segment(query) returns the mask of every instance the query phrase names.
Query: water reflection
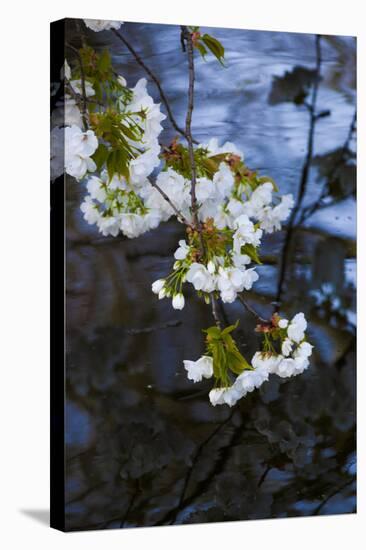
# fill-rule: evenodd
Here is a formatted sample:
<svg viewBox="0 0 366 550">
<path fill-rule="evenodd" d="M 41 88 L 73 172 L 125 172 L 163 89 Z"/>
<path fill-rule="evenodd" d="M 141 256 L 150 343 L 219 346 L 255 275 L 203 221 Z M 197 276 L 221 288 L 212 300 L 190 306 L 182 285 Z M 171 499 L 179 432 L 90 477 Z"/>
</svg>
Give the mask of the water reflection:
<svg viewBox="0 0 366 550">
<path fill-rule="evenodd" d="M 83 222 L 79 207 L 84 188 L 70 180 L 67 187 L 67 450 L 67 528 L 73 530 L 344 513 L 355 511 L 355 204 L 353 196 L 318 211 L 295 236 L 284 308 L 288 314 L 301 309 L 310 319 L 310 337 L 317 349 L 310 369 L 300 377 L 288 381 L 274 377 L 232 410 L 208 405 L 208 382 L 191 386 L 183 372 L 182 359 L 198 356 L 202 351 L 201 328 L 212 324 L 209 310 L 191 296 L 182 312 L 173 311 L 168 301 L 156 301 L 150 291 L 151 283 L 168 271 L 177 241 L 182 237 L 182 227 L 171 221 L 139 239 L 103 238 Z M 245 151 L 247 162 L 274 176 L 283 192 L 296 192 L 307 141 L 307 109 L 289 102 L 272 105 L 268 100 L 274 78 L 297 66 L 314 67 L 313 35 L 216 29 L 212 33 L 226 46 L 227 70 L 212 61 L 197 60 L 197 93 L 193 124 L 194 137 L 203 142 L 212 136 L 232 140 Z M 346 138 L 354 112 L 355 88 L 355 40 L 347 37 L 323 38 L 323 76 L 319 97 L 319 108 L 332 110 L 316 127 L 315 154 L 322 155 L 341 147 Z M 162 81 L 179 124 L 183 124 L 186 102 L 186 76 L 179 46 L 179 27 L 129 23 L 122 30 Z M 269 302 L 276 295 L 277 261 L 285 236 L 280 233 L 265 239 L 259 280 L 249 297 L 264 316 L 270 312 Z M 110 46 L 116 68 L 132 86 L 144 74 L 112 34 L 87 32 L 87 41 L 97 47 Z M 229 321 L 241 320 L 238 338 L 248 358 L 258 346 L 253 335 L 253 321 L 237 303 L 225 307 Z M 311 204 L 320 191 L 317 167 L 313 167 L 305 204 Z M 72 19 L 67 25 L 68 40 L 77 44 L 79 39 Z M 175 134 L 167 123 L 161 142 L 168 143 Z M 159 100 L 153 84 L 148 90 Z"/>
</svg>

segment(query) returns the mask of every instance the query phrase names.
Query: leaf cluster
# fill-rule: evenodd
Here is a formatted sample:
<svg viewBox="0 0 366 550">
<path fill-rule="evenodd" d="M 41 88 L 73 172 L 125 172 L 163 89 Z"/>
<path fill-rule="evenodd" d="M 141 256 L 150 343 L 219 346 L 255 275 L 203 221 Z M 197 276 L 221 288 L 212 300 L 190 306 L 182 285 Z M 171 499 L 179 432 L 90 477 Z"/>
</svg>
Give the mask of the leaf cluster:
<svg viewBox="0 0 366 550">
<path fill-rule="evenodd" d="M 239 320 L 233 325 L 231 325 L 222 330 L 215 325 L 203 331 L 206 333 L 207 352 L 213 359 L 213 368 L 215 380 L 220 387 L 227 387 L 231 385 L 230 377 L 230 373 L 239 375 L 245 370 L 251 370 L 253 369 L 240 352 L 231 334 L 237 328 Z"/>
</svg>

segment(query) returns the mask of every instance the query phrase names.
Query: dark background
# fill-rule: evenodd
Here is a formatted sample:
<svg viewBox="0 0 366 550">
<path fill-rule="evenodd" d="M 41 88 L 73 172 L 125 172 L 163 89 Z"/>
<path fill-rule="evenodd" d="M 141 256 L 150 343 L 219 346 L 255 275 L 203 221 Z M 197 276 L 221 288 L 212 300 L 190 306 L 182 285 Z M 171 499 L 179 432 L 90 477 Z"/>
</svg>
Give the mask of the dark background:
<svg viewBox="0 0 366 550">
<path fill-rule="evenodd" d="M 225 406 L 213 408 L 207 399 L 211 381 L 194 385 L 186 378 L 182 360 L 198 358 L 204 349 L 202 329 L 213 324 L 210 308 L 201 303 L 187 287 L 186 306 L 182 312 L 173 310 L 169 300 L 158 301 L 150 291 L 152 282 L 170 271 L 177 241 L 184 236 L 182 226 L 172 220 L 138 239 L 103 237 L 83 220 L 79 207 L 85 191 L 84 185 L 70 178 L 66 183 L 67 263 L 66 458 L 66 529 L 73 530 L 344 513 L 355 512 L 355 240 L 356 236 L 355 199 L 352 192 L 337 193 L 336 203 L 320 210 L 295 232 L 282 311 L 287 315 L 303 310 L 309 321 L 309 339 L 315 346 L 310 368 L 300 377 L 284 380 L 275 376 L 231 410 Z M 274 78 L 298 65 L 312 69 L 315 64 L 315 40 L 314 35 L 205 28 L 226 46 L 226 70 L 209 56 L 206 63 L 196 56 L 197 77 L 193 129 L 194 138 L 205 143 L 211 137 L 232 141 L 244 151 L 247 165 L 273 177 L 283 193 L 297 193 L 308 138 L 308 114 L 305 107 L 291 102 L 269 103 Z M 305 204 L 310 204 L 318 195 L 325 180 L 317 181 L 326 154 L 344 145 L 355 110 L 355 38 L 328 36 L 322 38 L 322 78 L 317 108 L 331 110 L 331 115 L 317 122 L 314 148 L 321 161 L 311 169 Z M 187 74 L 186 58 L 181 51 L 179 26 L 126 23 L 120 29 L 161 80 L 180 125 L 185 121 Z M 259 278 L 247 300 L 265 316 L 270 315 L 276 290 L 279 254 L 283 243 L 284 231 L 263 239 Z M 88 43 L 96 48 L 110 47 L 115 67 L 132 88 L 144 73 L 112 32 L 93 33 L 80 24 Z M 260 345 L 253 331 L 255 323 L 239 303 L 224 306 L 228 322 L 241 321 L 236 336 L 247 359 Z M 66 20 L 66 40 L 80 47 L 79 31 L 73 20 Z M 331 282 L 332 297 L 318 306 L 313 293 Z M 167 145 L 175 135 L 166 119 L 160 141 Z M 149 93 L 160 102 L 154 83 L 149 83 Z"/>
</svg>

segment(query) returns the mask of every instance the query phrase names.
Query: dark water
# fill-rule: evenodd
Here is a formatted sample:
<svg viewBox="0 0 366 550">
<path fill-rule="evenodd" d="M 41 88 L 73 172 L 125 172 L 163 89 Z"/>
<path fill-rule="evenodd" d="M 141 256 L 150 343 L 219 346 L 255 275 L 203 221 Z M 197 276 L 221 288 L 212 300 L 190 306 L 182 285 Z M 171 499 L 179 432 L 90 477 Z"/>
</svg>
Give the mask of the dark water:
<svg viewBox="0 0 366 550">
<path fill-rule="evenodd" d="M 171 270 L 172 253 L 183 234 L 181 225 L 172 221 L 137 239 L 104 238 L 83 221 L 79 209 L 84 187 L 70 179 L 67 184 L 67 433 L 66 439 L 67 475 L 66 497 L 67 529 L 126 527 L 355 512 L 355 499 L 355 200 L 351 196 L 315 214 L 296 232 L 282 310 L 288 315 L 301 309 L 310 321 L 309 336 L 315 347 L 310 369 L 299 377 L 286 380 L 274 377 L 232 409 L 225 406 L 213 408 L 208 401 L 209 381 L 194 385 L 186 379 L 182 359 L 199 357 L 203 350 L 202 328 L 212 325 L 211 311 L 191 294 L 182 313 L 172 309 L 169 300 L 157 301 L 150 291 L 151 283 Z M 308 114 L 305 108 L 291 103 L 269 104 L 268 100 L 274 76 L 292 70 L 294 66 L 315 67 L 315 44 L 313 35 L 213 29 L 208 31 L 226 46 L 226 70 L 213 60 L 197 60 L 196 104 L 193 119 L 193 135 L 201 142 L 213 137 L 233 141 L 244 150 L 248 165 L 274 177 L 283 192 L 297 193 L 308 136 Z M 317 108 L 331 110 L 331 115 L 318 121 L 313 152 L 320 156 L 344 144 L 355 109 L 355 42 L 352 37 L 322 37 L 322 78 Z M 121 29 L 161 80 L 179 124 L 183 125 L 186 102 L 187 72 L 179 41 L 179 27 L 128 23 Z M 260 278 L 247 298 L 263 315 L 269 315 L 276 288 L 279 258 L 284 232 L 265 238 Z M 132 87 L 144 73 L 111 32 L 86 33 L 87 41 L 95 47 L 110 46 L 115 66 Z M 249 359 L 258 346 L 253 321 L 239 303 L 224 306 L 229 322 L 241 321 L 237 337 L 244 353 Z M 313 202 L 321 190 L 315 166 L 311 169 L 305 205 Z M 332 284 L 332 295 L 319 304 L 313 294 L 325 284 Z M 175 135 L 167 120 L 160 141 L 165 144 Z M 68 22 L 68 40 L 79 46 L 74 22 Z M 149 92 L 158 100 L 157 90 L 151 82 Z"/>
</svg>

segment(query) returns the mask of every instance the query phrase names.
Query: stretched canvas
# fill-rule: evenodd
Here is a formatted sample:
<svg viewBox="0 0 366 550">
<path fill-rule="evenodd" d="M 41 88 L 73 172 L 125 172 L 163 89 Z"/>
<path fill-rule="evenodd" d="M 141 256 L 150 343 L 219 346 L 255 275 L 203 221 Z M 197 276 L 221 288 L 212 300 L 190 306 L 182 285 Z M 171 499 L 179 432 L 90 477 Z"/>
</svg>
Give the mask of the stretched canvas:
<svg viewBox="0 0 366 550">
<path fill-rule="evenodd" d="M 52 359 L 51 376 L 51 526 L 66 531 L 123 528 L 354 513 L 356 509 L 355 375 L 356 307 L 356 39 L 352 37 L 67 18 L 51 24 Z"/>
</svg>

